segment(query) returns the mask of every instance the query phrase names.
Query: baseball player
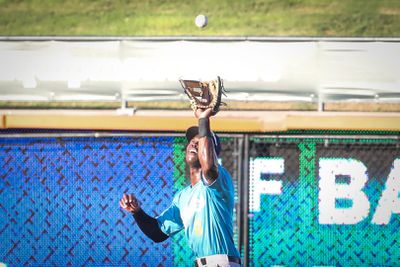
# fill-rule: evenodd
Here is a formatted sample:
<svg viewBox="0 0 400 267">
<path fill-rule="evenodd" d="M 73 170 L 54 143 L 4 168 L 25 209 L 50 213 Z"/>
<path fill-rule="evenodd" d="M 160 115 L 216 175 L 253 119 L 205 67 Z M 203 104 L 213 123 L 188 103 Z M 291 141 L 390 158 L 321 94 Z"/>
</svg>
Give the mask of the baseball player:
<svg viewBox="0 0 400 267">
<path fill-rule="evenodd" d="M 185 159 L 190 169 L 190 185 L 176 194 L 170 206 L 155 218 L 146 214 L 141 207 L 135 195 L 124 195 L 120 202 L 121 207 L 132 214 L 142 232 L 155 242 L 161 242 L 183 229 L 189 245 L 197 257 L 194 262 L 194 266 L 241 266 L 241 261 L 239 253 L 234 244 L 233 237 L 233 226 L 232 219 L 234 203 L 234 189 L 231 177 L 227 170 L 217 162 L 217 157 L 221 149 L 219 137 L 210 130 L 210 117 L 215 115 L 211 108 L 197 109 L 194 114 L 198 120 L 198 126 L 192 126 L 186 130 L 187 143 Z"/>
</svg>

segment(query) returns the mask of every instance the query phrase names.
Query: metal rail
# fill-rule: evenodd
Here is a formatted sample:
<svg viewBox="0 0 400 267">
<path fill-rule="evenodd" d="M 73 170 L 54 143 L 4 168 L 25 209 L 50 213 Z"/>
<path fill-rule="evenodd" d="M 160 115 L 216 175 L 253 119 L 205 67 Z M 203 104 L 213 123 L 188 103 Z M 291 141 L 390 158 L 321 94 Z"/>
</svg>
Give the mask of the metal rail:
<svg viewBox="0 0 400 267">
<path fill-rule="evenodd" d="M 284 37 L 276 36 L 278 37 L 270 36 L 235 36 L 231 37 L 223 36 L 0 36 L 0 41 L 70 41 L 74 42 L 85 41 L 91 41 L 95 42 L 104 41 L 245 41 L 278 42 L 317 42 L 319 41 L 328 42 L 400 42 L 400 37 Z"/>
<path fill-rule="evenodd" d="M 351 135 L 325 135 L 327 134 L 321 135 L 301 135 L 303 134 L 295 135 L 267 135 L 269 134 L 260 135 L 256 134 L 258 135 L 251 135 L 252 138 L 266 138 L 287 139 L 338 139 L 385 139 L 396 140 L 400 140 L 400 136 L 398 135 L 357 135 L 359 134 Z"/>
<path fill-rule="evenodd" d="M 152 136 L 159 137 L 183 137 L 185 133 L 169 132 L 171 133 L 151 132 L 78 132 L 67 133 L 61 132 L 57 132 L 53 133 L 49 132 L 45 133 L 0 133 L 0 138 L 40 138 L 47 137 L 51 138 L 64 137 L 94 137 L 98 138 L 107 137 L 148 137 Z M 345 134 L 347 135 L 332 135 L 326 134 L 320 135 L 316 134 L 312 135 L 305 135 L 301 134 L 297 135 L 277 134 L 253 134 L 249 133 L 243 134 L 217 133 L 219 137 L 223 137 L 242 138 L 246 135 L 252 138 L 265 138 L 286 139 L 370 139 L 374 140 L 381 139 L 400 140 L 400 135 L 367 135 L 365 134 L 361 135 L 357 134 L 353 135 Z"/>
<path fill-rule="evenodd" d="M 66 138 L 73 137 L 94 137 L 98 138 L 109 137 L 183 137 L 186 135 L 183 133 L 171 133 L 149 132 L 145 133 L 141 132 L 140 133 L 134 132 L 127 133 L 109 132 L 87 132 L 83 133 L 76 132 L 78 133 L 3 133 L 5 134 L 0 133 L 0 138 L 59 138 L 68 137 Z M 218 134 L 219 137 L 228 137 L 239 138 L 243 136 L 242 134 Z"/>
</svg>

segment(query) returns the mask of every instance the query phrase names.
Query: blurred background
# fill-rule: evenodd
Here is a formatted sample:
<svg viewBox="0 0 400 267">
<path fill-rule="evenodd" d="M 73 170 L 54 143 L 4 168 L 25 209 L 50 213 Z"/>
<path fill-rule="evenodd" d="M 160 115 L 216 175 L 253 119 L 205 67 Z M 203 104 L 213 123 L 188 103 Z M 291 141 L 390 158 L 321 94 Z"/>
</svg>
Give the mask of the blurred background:
<svg viewBox="0 0 400 267">
<path fill-rule="evenodd" d="M 64 2 L 44 1 L 0 1 L 1 76 L 0 81 L 0 107 L 111 108 L 117 108 L 121 105 L 140 108 L 186 109 L 185 97 L 176 82 L 180 78 L 213 79 L 219 74 L 233 92 L 228 99 L 230 109 L 318 110 L 318 103 L 324 102 L 326 110 L 343 110 L 398 111 L 399 85 L 398 40 L 400 29 L 399 2 L 394 0 L 342 1 L 294 0 L 275 1 L 68 1 Z M 205 14 L 209 19 L 208 25 L 202 28 L 196 27 L 194 20 L 198 14 Z M 345 106 L 336 100 L 355 100 Z"/>
</svg>

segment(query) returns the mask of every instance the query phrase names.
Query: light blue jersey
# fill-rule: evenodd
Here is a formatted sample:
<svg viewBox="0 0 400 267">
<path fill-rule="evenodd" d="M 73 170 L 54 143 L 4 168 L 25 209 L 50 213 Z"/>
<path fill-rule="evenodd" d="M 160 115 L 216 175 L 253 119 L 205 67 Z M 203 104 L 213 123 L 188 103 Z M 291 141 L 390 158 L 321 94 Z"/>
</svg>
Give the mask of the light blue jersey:
<svg viewBox="0 0 400 267">
<path fill-rule="evenodd" d="M 232 221 L 234 202 L 234 188 L 230 174 L 219 164 L 219 176 L 213 184 L 208 185 L 204 178 L 195 185 L 186 187 L 176 194 L 171 205 L 156 218 L 162 231 L 170 237 L 184 228 L 189 245 L 197 257 L 203 257 L 218 254 L 226 254 L 233 256 L 240 257 L 233 240 L 233 225 Z"/>
</svg>

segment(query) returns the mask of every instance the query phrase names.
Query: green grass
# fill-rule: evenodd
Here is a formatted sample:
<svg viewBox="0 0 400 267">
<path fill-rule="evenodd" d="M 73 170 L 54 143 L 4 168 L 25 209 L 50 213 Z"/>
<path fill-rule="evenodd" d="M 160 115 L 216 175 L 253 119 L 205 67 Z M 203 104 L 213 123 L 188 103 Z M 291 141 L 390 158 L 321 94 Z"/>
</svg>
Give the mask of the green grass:
<svg viewBox="0 0 400 267">
<path fill-rule="evenodd" d="M 178 36 L 184 35 L 195 36 L 314 36 L 381 37 L 400 37 L 400 0 L 395 0 L 230 0 L 210 0 L 194 1 L 172 0 L 168 1 L 156 0 L 125 1 L 119 0 L 112 1 L 100 0 L 83 1 L 73 0 L 66 1 L 56 0 L 35 0 L 17 1 L 0 0 L 0 35 L 6 36 L 25 35 L 41 36 L 46 35 L 61 36 L 65 35 L 82 36 Z M 209 25 L 203 29 L 197 28 L 194 24 L 194 17 L 201 12 L 209 17 Z"/>
</svg>

